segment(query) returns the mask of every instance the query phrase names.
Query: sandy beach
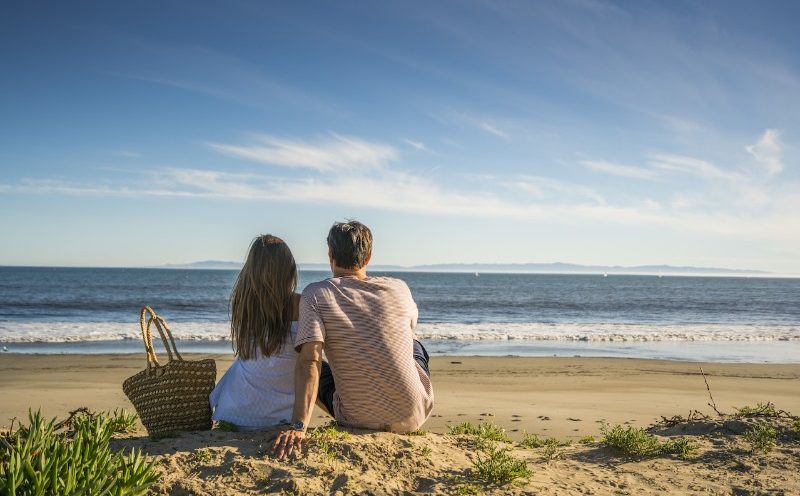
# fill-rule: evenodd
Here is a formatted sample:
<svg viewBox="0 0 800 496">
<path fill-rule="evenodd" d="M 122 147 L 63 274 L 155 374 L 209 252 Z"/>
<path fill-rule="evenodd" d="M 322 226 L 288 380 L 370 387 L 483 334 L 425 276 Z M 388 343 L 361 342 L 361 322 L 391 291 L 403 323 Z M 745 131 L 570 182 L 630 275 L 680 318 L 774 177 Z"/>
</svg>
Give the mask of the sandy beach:
<svg viewBox="0 0 800 496">
<path fill-rule="evenodd" d="M 281 488 L 303 493 L 418 492 L 470 491 L 455 475 L 470 468 L 474 450 L 462 437 L 446 435 L 449 426 L 464 422 L 492 422 L 506 429 L 515 453 L 531 465 L 535 474 L 527 483 L 493 489 L 500 492 L 540 492 L 556 494 L 633 494 L 673 492 L 708 492 L 714 494 L 800 494 L 800 442 L 778 448 L 768 455 L 751 454 L 736 436 L 721 442 L 708 424 L 686 426 L 704 435 L 697 438 L 701 451 L 695 462 L 666 457 L 644 460 L 619 459 L 593 444 L 579 444 L 578 440 L 589 435 L 599 438 L 603 423 L 649 427 L 663 417 L 687 416 L 692 409 L 714 416 L 700 369 L 704 369 L 718 409 L 733 414 L 734 408 L 769 401 L 785 411 L 800 412 L 800 364 L 707 364 L 646 360 L 589 358 L 433 357 L 431 365 L 437 404 L 423 437 L 351 431 L 348 441 L 340 441 L 341 457 L 317 460 L 312 448 L 301 461 L 279 462 L 264 456 L 264 441 L 270 433 L 233 433 L 213 431 L 153 442 L 141 431 L 120 441 L 120 447 L 139 446 L 169 467 L 155 491 L 167 494 L 255 492 Z M 82 405 L 94 410 L 133 409 L 119 387 L 122 381 L 145 366 L 143 357 L 136 355 L 4 355 L 0 356 L 0 425 L 9 426 L 11 417 L 25 418 L 28 408 L 40 408 L 46 416 L 61 416 Z M 521 449 L 518 444 L 525 432 L 574 441 L 545 462 L 537 449 Z M 207 448 L 217 455 L 207 469 L 198 470 L 193 451 Z M 214 355 L 220 376 L 231 363 L 231 356 Z M 389 462 L 403 465 L 392 478 L 381 477 Z M 325 424 L 329 418 L 316 412 L 315 425 Z M 387 461 L 385 454 L 394 450 L 400 462 Z"/>
</svg>

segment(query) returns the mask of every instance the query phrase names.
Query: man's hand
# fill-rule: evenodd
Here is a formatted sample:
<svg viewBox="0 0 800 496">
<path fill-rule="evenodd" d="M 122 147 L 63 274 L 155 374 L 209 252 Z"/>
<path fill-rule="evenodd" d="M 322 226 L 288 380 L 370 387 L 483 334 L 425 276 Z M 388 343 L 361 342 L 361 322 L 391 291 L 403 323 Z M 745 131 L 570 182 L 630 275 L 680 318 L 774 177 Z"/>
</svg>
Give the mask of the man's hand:
<svg viewBox="0 0 800 496">
<path fill-rule="evenodd" d="M 295 452 L 299 453 L 302 449 L 302 445 L 306 440 L 306 431 L 289 429 L 281 432 L 274 440 L 272 446 L 272 455 L 276 458 L 283 459 Z"/>
</svg>

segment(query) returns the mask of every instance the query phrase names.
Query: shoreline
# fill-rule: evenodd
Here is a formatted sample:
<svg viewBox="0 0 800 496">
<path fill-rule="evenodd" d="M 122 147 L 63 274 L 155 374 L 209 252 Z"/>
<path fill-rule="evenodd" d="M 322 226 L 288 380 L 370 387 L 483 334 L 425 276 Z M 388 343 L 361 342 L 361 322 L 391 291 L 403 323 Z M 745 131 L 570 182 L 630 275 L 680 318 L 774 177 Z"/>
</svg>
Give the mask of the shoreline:
<svg viewBox="0 0 800 496">
<path fill-rule="evenodd" d="M 611 341 L 488 339 L 458 340 L 454 339 L 429 339 L 422 336 L 422 341 L 431 356 L 444 358 L 465 356 L 502 358 L 511 356 L 525 358 L 593 358 L 659 360 L 695 363 L 800 365 L 800 340 L 774 341 L 727 341 L 714 340 L 682 341 Z M 123 340 L 98 340 L 71 342 L 0 342 L 0 356 L 102 356 L 111 355 L 134 356 L 142 354 L 141 339 L 137 337 Z M 202 354 L 233 358 L 230 342 L 226 340 L 179 340 L 179 350 L 187 354 Z M 159 341 L 155 341 L 156 353 L 163 354 L 163 348 Z"/>
<path fill-rule="evenodd" d="M 435 408 L 424 428 L 436 433 L 446 433 L 449 426 L 464 422 L 491 421 L 506 429 L 512 438 L 520 438 L 524 431 L 573 439 L 598 434 L 602 423 L 647 426 L 665 416 L 684 415 L 693 409 L 712 414 L 700 366 L 704 372 L 720 410 L 732 413 L 735 407 L 772 402 L 779 408 L 800 413 L 800 395 L 796 394 L 800 378 L 800 364 L 736 364 L 623 358 L 563 357 L 489 357 L 455 356 L 432 356 L 431 369 L 435 395 Z M 122 381 L 145 367 L 144 354 L 68 355 L 33 355 L 0 353 L 0 396 L 6 399 L 0 405 L 0 426 L 8 426 L 11 418 L 26 418 L 28 408 L 39 409 L 48 417 L 62 417 L 71 410 L 83 406 L 97 410 L 134 409 L 120 389 Z M 212 358 L 216 359 L 218 379 L 232 362 L 232 355 L 184 353 L 185 359 Z M 316 410 L 313 424 L 323 424 L 330 418 Z"/>
</svg>

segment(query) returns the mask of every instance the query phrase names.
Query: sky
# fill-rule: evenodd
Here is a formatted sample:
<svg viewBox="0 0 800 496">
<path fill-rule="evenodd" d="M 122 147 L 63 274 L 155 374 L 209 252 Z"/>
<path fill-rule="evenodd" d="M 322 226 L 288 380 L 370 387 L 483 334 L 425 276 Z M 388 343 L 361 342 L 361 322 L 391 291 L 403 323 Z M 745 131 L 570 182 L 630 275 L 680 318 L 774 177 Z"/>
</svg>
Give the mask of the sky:
<svg viewBox="0 0 800 496">
<path fill-rule="evenodd" d="M 253 236 L 268 232 L 284 238 L 300 263 L 325 262 L 327 230 L 334 221 L 355 218 L 370 226 L 375 236 L 373 263 L 407 265 L 455 262 L 503 263 L 550 262 L 608 265 L 670 264 L 800 273 L 800 29 L 800 3 L 792 1 L 616 2 L 596 0 L 527 1 L 351 2 L 170 1 L 108 2 L 13 2 L 3 6 L 0 27 L 0 265 L 143 266 L 213 259 L 242 261 Z"/>
</svg>

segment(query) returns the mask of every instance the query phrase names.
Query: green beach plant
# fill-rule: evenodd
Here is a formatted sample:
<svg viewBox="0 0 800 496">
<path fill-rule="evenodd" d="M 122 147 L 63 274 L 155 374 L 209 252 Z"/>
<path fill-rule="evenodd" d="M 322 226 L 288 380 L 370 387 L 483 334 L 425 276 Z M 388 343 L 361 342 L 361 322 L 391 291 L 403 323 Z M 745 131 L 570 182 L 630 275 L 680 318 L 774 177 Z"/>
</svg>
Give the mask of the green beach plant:
<svg viewBox="0 0 800 496">
<path fill-rule="evenodd" d="M 135 432 L 137 428 L 138 415 L 132 412 L 130 412 L 124 409 L 116 409 L 109 414 L 110 420 L 114 433 L 126 433 Z"/>
<path fill-rule="evenodd" d="M 473 462 L 473 477 L 477 480 L 485 483 L 492 484 L 504 485 L 512 483 L 520 479 L 525 479 L 530 478 L 533 474 L 525 461 L 517 459 L 510 454 L 511 449 L 507 447 L 500 447 L 495 443 L 487 442 L 482 447 Z"/>
<path fill-rule="evenodd" d="M 676 455 L 680 458 L 685 459 L 692 457 L 696 452 L 698 448 L 695 442 L 688 438 L 682 437 L 683 438 L 669 439 L 663 443 L 659 454 L 669 454 Z"/>
<path fill-rule="evenodd" d="M 760 422 L 756 424 L 748 431 L 744 435 L 745 440 L 750 444 L 753 452 L 760 452 L 767 453 L 776 445 L 777 437 L 777 432 L 775 428 L 766 422 Z"/>
<path fill-rule="evenodd" d="M 109 442 L 115 430 L 129 425 L 127 421 L 120 423 L 107 413 L 96 414 L 84 413 L 73 415 L 65 422 L 57 423 L 55 418 L 46 422 L 38 411 L 29 413 L 28 424 L 21 426 L 15 431 L 3 435 L 0 444 L 0 494 L 15 496 L 62 494 L 113 495 L 143 495 L 159 478 L 152 463 L 138 450 L 134 449 L 127 454 L 110 451 Z"/>
<path fill-rule="evenodd" d="M 310 444 L 321 454 L 330 460 L 334 458 L 336 453 L 336 443 L 340 441 L 345 441 L 349 439 L 350 435 L 347 431 L 339 430 L 335 421 L 323 426 L 321 426 L 311 431 L 309 435 Z"/>
<path fill-rule="evenodd" d="M 221 420 L 216 423 L 215 429 L 226 432 L 239 432 L 239 428 L 233 423 Z"/>
<path fill-rule="evenodd" d="M 523 438 L 520 444 L 522 447 L 529 448 L 554 447 L 564 447 L 569 446 L 573 443 L 571 440 L 561 441 L 553 437 L 541 436 L 534 434 L 530 434 L 526 432 L 523 432 Z"/>
<path fill-rule="evenodd" d="M 213 453 L 207 448 L 198 448 L 193 451 L 192 455 L 192 459 L 196 462 L 205 463 L 211 461 L 214 457 Z"/>
<path fill-rule="evenodd" d="M 773 403 L 769 402 L 765 403 L 758 402 L 755 406 L 746 405 L 740 408 L 734 408 L 736 412 L 734 416 L 743 418 L 764 417 L 775 417 L 778 413 Z"/>
<path fill-rule="evenodd" d="M 592 444 L 596 442 L 595 437 L 591 435 L 586 435 L 581 438 L 578 442 L 585 445 L 588 444 Z"/>
<path fill-rule="evenodd" d="M 698 445 L 686 438 L 671 439 L 661 443 L 657 437 L 646 432 L 643 428 L 630 426 L 623 428 L 620 424 L 609 429 L 606 425 L 602 428 L 603 437 L 600 443 L 625 455 L 645 458 L 669 454 L 673 454 L 686 459 L 696 452 Z"/>
<path fill-rule="evenodd" d="M 465 422 L 449 427 L 449 433 L 453 435 L 470 435 L 478 437 L 481 441 L 489 441 L 512 442 L 508 436 L 503 428 L 491 422 L 481 422 L 476 425 L 469 422 Z"/>
</svg>

